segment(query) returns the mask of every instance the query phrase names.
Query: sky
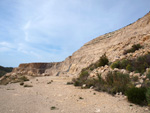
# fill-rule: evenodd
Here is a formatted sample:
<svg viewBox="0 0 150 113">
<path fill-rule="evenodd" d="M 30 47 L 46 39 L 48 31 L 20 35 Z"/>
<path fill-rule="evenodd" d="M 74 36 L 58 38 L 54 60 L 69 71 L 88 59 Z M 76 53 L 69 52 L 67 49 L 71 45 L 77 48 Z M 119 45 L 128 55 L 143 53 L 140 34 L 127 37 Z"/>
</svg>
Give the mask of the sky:
<svg viewBox="0 0 150 113">
<path fill-rule="evenodd" d="M 41 62 L 57 62 L 62 61 L 73 53 L 77 50 L 87 42 L 97 37 L 106 33 L 114 31 L 134 22 L 143 16 L 150 11 L 150 0 L 0 0 L 0 65 L 7 67 L 17 67 L 20 63 Z"/>
</svg>

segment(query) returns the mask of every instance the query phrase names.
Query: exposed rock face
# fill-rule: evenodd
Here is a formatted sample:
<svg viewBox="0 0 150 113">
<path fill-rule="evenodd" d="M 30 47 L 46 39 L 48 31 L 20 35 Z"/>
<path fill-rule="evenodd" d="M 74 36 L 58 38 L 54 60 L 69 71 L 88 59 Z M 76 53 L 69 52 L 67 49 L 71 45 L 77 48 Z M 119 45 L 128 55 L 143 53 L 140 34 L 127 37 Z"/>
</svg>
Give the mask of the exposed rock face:
<svg viewBox="0 0 150 113">
<path fill-rule="evenodd" d="M 34 63 L 24 64 L 20 64 L 19 67 L 14 69 L 12 73 L 17 73 L 32 74 L 30 75 L 36 74 L 40 74 L 45 73 L 51 75 L 78 75 L 81 71 L 84 68 L 95 62 L 105 53 L 111 62 L 116 61 L 114 60 L 126 58 L 135 57 L 145 54 L 150 51 L 150 12 L 142 18 L 131 24 L 123 28 L 118 30 L 98 37 L 87 43 L 83 46 L 77 51 L 73 53 L 73 55 L 65 59 L 65 61 L 58 63 Z M 124 50 L 131 48 L 132 44 L 140 44 L 144 47 L 143 48 L 134 52 L 135 53 L 130 53 L 125 55 L 123 54 Z"/>
<path fill-rule="evenodd" d="M 16 73 L 27 74 L 32 75 L 36 74 L 40 74 L 45 73 L 45 70 L 50 68 L 60 63 L 27 63 L 25 64 L 20 64 L 19 67 L 14 69 L 13 72 L 13 73 L 18 72 Z"/>
<path fill-rule="evenodd" d="M 51 68 L 54 67 L 60 63 L 26 63 L 24 64 L 20 64 L 19 67 L 12 69 L 14 70 L 10 73 L 8 73 L 4 76 L 0 78 L 0 84 L 4 84 L 13 83 L 25 81 L 25 80 L 30 78 L 32 77 L 43 76 L 47 76 L 54 75 L 53 71 L 50 73 L 45 73 L 46 70 Z"/>
<path fill-rule="evenodd" d="M 71 56 L 67 58 L 64 62 L 60 63 L 57 67 L 58 70 L 62 72 L 62 71 L 66 71 L 69 74 L 77 74 L 85 67 L 86 67 L 92 63 L 96 62 L 105 52 L 106 54 L 111 62 L 112 62 L 118 59 L 121 59 L 129 57 L 136 57 L 145 54 L 150 51 L 150 12 L 142 18 L 131 24 L 123 28 L 118 30 L 101 36 L 96 38 L 91 41 L 87 43 L 77 51 Z M 124 50 L 131 48 L 132 45 L 134 44 L 138 44 L 138 43 L 142 45 L 144 47 L 134 53 L 129 54 L 125 55 L 123 54 Z M 46 72 L 52 72 L 50 71 L 46 70 L 48 71 Z"/>
</svg>

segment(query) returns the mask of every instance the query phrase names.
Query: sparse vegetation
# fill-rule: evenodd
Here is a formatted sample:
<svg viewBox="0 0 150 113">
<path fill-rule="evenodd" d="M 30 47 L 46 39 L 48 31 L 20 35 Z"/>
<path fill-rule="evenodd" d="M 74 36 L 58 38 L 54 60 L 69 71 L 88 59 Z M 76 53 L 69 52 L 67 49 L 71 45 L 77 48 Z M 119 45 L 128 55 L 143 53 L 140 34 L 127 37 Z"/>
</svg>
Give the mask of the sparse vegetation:
<svg viewBox="0 0 150 113">
<path fill-rule="evenodd" d="M 90 88 L 91 86 L 95 86 L 96 80 L 92 78 L 90 78 L 86 80 L 85 83 L 87 88 Z"/>
<path fill-rule="evenodd" d="M 14 90 L 16 89 L 7 88 L 7 90 Z"/>
<path fill-rule="evenodd" d="M 137 50 L 138 50 L 143 47 L 139 44 L 135 44 L 129 49 L 124 51 L 123 55 L 124 53 L 124 55 L 128 53 L 132 53 L 136 51 Z"/>
<path fill-rule="evenodd" d="M 101 56 L 99 60 L 95 63 L 90 65 L 86 68 L 83 68 L 78 78 L 76 79 L 74 79 L 72 80 L 74 85 L 76 86 L 80 86 L 84 84 L 87 84 L 87 87 L 93 86 L 95 83 L 96 82 L 98 81 L 94 79 L 87 79 L 89 75 L 89 72 L 95 69 L 95 68 L 103 66 L 108 65 L 109 61 L 106 55 L 107 54 L 105 54 Z"/>
<path fill-rule="evenodd" d="M 47 82 L 47 84 L 51 84 L 51 80 L 50 82 Z"/>
<path fill-rule="evenodd" d="M 105 53 L 104 55 L 102 55 L 98 61 L 92 64 L 85 68 L 83 68 L 81 72 L 88 71 L 89 72 L 94 70 L 95 68 L 107 65 L 109 64 L 109 61 Z"/>
<path fill-rule="evenodd" d="M 84 84 L 87 79 L 89 75 L 88 71 L 82 71 L 80 75 L 77 79 L 73 79 L 73 84 L 76 86 L 80 86 Z"/>
<path fill-rule="evenodd" d="M 78 78 L 76 79 L 74 78 L 72 79 L 74 86 L 81 86 L 81 84 Z"/>
<path fill-rule="evenodd" d="M 137 58 L 131 60 L 125 59 L 118 61 L 113 62 L 110 67 L 113 69 L 115 68 L 124 69 L 125 69 L 131 72 L 134 71 L 139 73 L 143 73 L 147 70 L 145 69 L 150 67 L 150 53 L 147 54 L 142 56 L 141 56 Z"/>
<path fill-rule="evenodd" d="M 83 97 L 79 97 L 79 99 L 85 99 Z"/>
<path fill-rule="evenodd" d="M 109 63 L 108 58 L 107 60 L 106 55 L 103 55 L 100 59 L 99 61 L 94 64 L 92 64 L 88 67 L 83 69 L 79 77 L 75 79 L 73 79 L 73 84 L 76 86 L 80 86 L 86 88 L 94 87 L 95 90 L 99 91 L 103 91 L 113 95 L 119 92 L 121 92 L 121 94 L 125 94 L 130 102 L 141 105 L 147 105 L 148 102 L 150 105 L 150 88 L 149 90 L 150 82 L 146 79 L 149 78 L 150 80 L 150 72 L 149 70 L 146 74 L 147 77 L 142 79 L 145 80 L 140 84 L 141 86 L 141 88 L 136 88 L 135 85 L 136 85 L 135 82 L 139 82 L 139 77 L 137 76 L 133 76 L 131 79 L 128 74 L 125 74 L 118 71 L 113 71 L 106 74 L 105 79 L 102 78 L 100 74 L 97 74 L 97 78 L 91 78 L 89 77 L 89 73 L 96 68 L 100 66 L 108 65 Z M 130 72 L 134 71 L 134 72 L 142 74 L 146 71 L 146 69 L 150 67 L 150 53 L 147 54 L 133 59 L 124 59 L 116 61 L 110 64 L 110 66 L 112 69 L 116 68 L 128 70 Z M 136 48 L 136 46 L 133 46 L 133 48 Z"/>
<path fill-rule="evenodd" d="M 119 68 L 120 66 L 120 61 L 116 61 L 112 63 L 110 67 L 113 69 L 115 68 Z"/>
<path fill-rule="evenodd" d="M 129 60 L 125 59 L 122 60 L 113 62 L 110 66 L 112 69 L 117 68 L 121 69 L 125 69 L 130 62 Z"/>
<path fill-rule="evenodd" d="M 126 67 L 126 70 L 131 71 L 129 72 L 133 71 L 132 67 L 129 63 Z"/>
<path fill-rule="evenodd" d="M 21 82 L 20 84 L 21 86 L 24 85 L 24 82 Z"/>
<path fill-rule="evenodd" d="M 68 82 L 65 84 L 70 85 L 74 84 L 72 83 L 74 82 Z"/>
<path fill-rule="evenodd" d="M 128 84 L 130 84 L 130 82 L 129 75 L 118 72 L 111 72 L 106 76 L 105 80 L 100 76 L 102 75 L 97 75 L 97 79 L 88 78 L 88 80 L 86 77 L 86 81 L 84 78 L 84 80 L 81 78 L 74 79 L 74 81 L 73 81 L 75 86 L 83 86 L 81 85 L 86 84 L 87 89 L 88 88 L 92 86 L 96 88 L 94 89 L 101 91 L 105 91 L 111 94 L 116 94 L 114 93 L 120 92 L 125 93 L 126 89 L 127 91 Z"/>
<path fill-rule="evenodd" d="M 99 67 L 103 66 L 108 65 L 109 61 L 106 55 L 107 54 L 105 54 L 101 56 L 98 63 L 98 67 Z"/>
<path fill-rule="evenodd" d="M 29 81 L 29 79 L 25 76 L 23 76 L 19 78 L 21 81 Z"/>
<path fill-rule="evenodd" d="M 53 107 L 52 105 L 51 110 L 56 110 L 57 109 L 54 105 Z"/>
<path fill-rule="evenodd" d="M 112 89 L 110 91 L 108 90 L 107 92 L 114 94 L 118 92 L 122 92 L 124 94 L 128 87 L 129 82 L 130 84 L 130 79 L 128 74 L 124 74 L 119 72 L 110 72 L 106 77 L 106 84 L 107 84 L 109 89 Z"/>
<path fill-rule="evenodd" d="M 88 71 L 82 71 L 80 75 L 80 78 L 84 80 L 86 80 L 89 75 Z"/>
<path fill-rule="evenodd" d="M 34 87 L 31 85 L 25 84 L 24 87 Z"/>
</svg>

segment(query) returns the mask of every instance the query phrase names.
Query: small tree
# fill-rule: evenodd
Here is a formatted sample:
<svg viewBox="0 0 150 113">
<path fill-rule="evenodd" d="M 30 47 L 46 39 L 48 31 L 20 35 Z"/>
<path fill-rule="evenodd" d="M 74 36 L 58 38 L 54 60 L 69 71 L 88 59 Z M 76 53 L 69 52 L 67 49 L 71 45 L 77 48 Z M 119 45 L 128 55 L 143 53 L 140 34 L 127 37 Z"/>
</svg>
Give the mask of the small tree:
<svg viewBox="0 0 150 113">
<path fill-rule="evenodd" d="M 99 60 L 98 67 L 104 66 L 108 64 L 109 62 L 108 58 L 107 58 L 106 54 L 105 54 L 101 56 Z"/>
</svg>

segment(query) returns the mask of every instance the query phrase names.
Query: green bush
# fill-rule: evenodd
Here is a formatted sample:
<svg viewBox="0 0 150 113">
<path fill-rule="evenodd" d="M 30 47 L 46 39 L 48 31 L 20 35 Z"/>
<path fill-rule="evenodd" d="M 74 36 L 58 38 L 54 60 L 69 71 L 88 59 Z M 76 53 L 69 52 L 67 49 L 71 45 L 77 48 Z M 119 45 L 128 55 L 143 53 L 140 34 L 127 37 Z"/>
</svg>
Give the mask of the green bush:
<svg viewBox="0 0 150 113">
<path fill-rule="evenodd" d="M 99 67 L 103 66 L 108 65 L 109 61 L 106 55 L 107 54 L 105 54 L 101 56 L 98 63 L 98 67 Z"/>
<path fill-rule="evenodd" d="M 133 88 L 128 89 L 126 93 L 127 95 L 128 100 L 133 103 L 141 105 L 145 105 L 146 103 L 146 88 L 137 88 L 133 87 Z"/>
<path fill-rule="evenodd" d="M 104 86 L 105 82 L 103 78 L 102 78 L 100 74 L 97 74 L 97 79 L 95 79 L 93 87 L 94 85 L 95 89 L 100 91 L 103 90 L 101 91 L 105 90 Z"/>
<path fill-rule="evenodd" d="M 115 93 L 120 92 L 125 93 L 126 89 L 127 90 L 129 82 L 130 84 L 130 79 L 128 74 L 124 74 L 119 72 L 112 72 L 108 73 L 108 74 L 105 79 L 106 79 L 106 83 L 109 87 L 110 89 L 111 87 L 111 92 L 112 90 L 114 94 Z"/>
<path fill-rule="evenodd" d="M 77 86 L 83 86 L 81 85 L 86 84 L 87 89 L 88 88 L 92 86 L 96 88 L 94 89 L 101 91 L 105 91 L 111 94 L 114 94 L 118 92 L 122 92 L 124 94 L 127 89 L 129 84 L 130 84 L 130 79 L 128 74 L 124 74 L 119 72 L 112 72 L 108 73 L 108 74 L 105 78 L 105 80 L 102 78 L 100 74 L 97 74 L 97 78 L 87 78 L 87 72 L 85 72 L 81 74 L 78 78 L 74 79 L 73 80 L 74 85 Z M 84 78 L 85 76 L 86 74 L 86 79 Z"/>
<path fill-rule="evenodd" d="M 89 75 L 88 71 L 84 70 L 82 70 L 78 78 L 75 78 L 71 81 L 73 81 L 74 86 L 83 86 L 81 85 L 85 84 L 85 82 L 87 79 Z"/>
<path fill-rule="evenodd" d="M 73 79 L 72 80 L 72 81 L 75 87 L 76 86 L 81 86 L 82 84 L 81 80 L 79 78 L 75 78 Z"/>
<path fill-rule="evenodd" d="M 126 68 L 127 65 L 130 64 L 130 61 L 126 59 L 124 59 L 120 61 L 120 68 Z"/>
<path fill-rule="evenodd" d="M 89 80 L 88 78 L 85 82 L 87 88 L 90 88 L 91 86 L 95 86 L 95 84 L 97 81 L 95 79 L 91 78 Z"/>
<path fill-rule="evenodd" d="M 147 70 L 146 69 L 150 67 L 150 53 L 147 54 L 142 56 L 140 56 L 137 58 L 131 60 L 125 59 L 124 59 L 117 61 L 113 62 L 110 67 L 113 69 L 115 68 L 124 69 L 125 69 L 131 72 L 134 71 L 138 73 L 143 73 Z"/>
<path fill-rule="evenodd" d="M 97 76 L 99 77 L 96 79 L 95 79 L 94 83 L 93 87 L 94 86 L 96 90 L 103 91 L 107 92 L 111 94 L 116 94 L 118 92 L 122 92 L 124 94 L 127 89 L 128 89 L 128 85 L 130 84 L 130 79 L 128 74 L 124 74 L 119 72 L 110 72 L 110 74 L 109 72 L 105 78 L 105 80 L 101 77 L 102 76 L 98 74 Z"/>
<path fill-rule="evenodd" d="M 121 59 L 123 60 L 113 62 L 111 65 L 111 68 L 114 69 L 114 68 L 125 69 L 126 68 L 128 64 L 130 64 L 129 60 L 125 59 Z"/>
<path fill-rule="evenodd" d="M 150 88 L 148 88 L 146 94 L 146 99 L 148 103 L 149 106 L 150 104 Z"/>
<path fill-rule="evenodd" d="M 135 44 L 129 49 L 124 51 L 123 53 L 124 55 L 128 53 L 132 53 L 135 52 L 135 51 L 140 49 L 141 48 L 143 47 L 139 44 Z"/>
<path fill-rule="evenodd" d="M 98 80 L 99 83 L 104 84 L 104 81 L 102 77 L 101 78 L 101 74 L 97 74 Z"/>
<path fill-rule="evenodd" d="M 110 67 L 113 69 L 116 68 L 120 68 L 120 61 L 116 61 L 112 63 Z"/>
<path fill-rule="evenodd" d="M 94 70 L 95 68 L 103 66 L 108 65 L 109 61 L 105 53 L 104 55 L 102 55 L 98 61 L 89 65 L 88 67 L 82 69 L 81 74 L 86 71 L 89 72 Z"/>
<path fill-rule="evenodd" d="M 79 77 L 81 79 L 86 80 L 89 75 L 88 71 L 82 71 Z"/>
<path fill-rule="evenodd" d="M 126 67 L 126 70 L 131 71 L 132 71 L 132 67 L 129 63 Z"/>
</svg>

